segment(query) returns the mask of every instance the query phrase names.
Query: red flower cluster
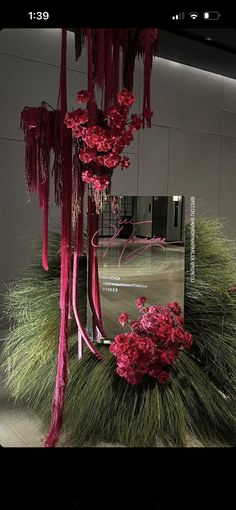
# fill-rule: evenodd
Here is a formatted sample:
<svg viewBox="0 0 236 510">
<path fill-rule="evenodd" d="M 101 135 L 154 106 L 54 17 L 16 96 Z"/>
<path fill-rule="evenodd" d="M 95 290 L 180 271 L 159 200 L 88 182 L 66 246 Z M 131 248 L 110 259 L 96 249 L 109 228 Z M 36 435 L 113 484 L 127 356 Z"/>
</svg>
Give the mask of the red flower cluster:
<svg viewBox="0 0 236 510">
<path fill-rule="evenodd" d="M 148 300 L 144 297 L 139 297 L 136 301 L 136 305 L 142 314 L 136 321 L 129 321 L 129 317 L 127 313 L 122 313 L 119 317 L 119 321 L 122 326 L 129 324 L 132 330 L 132 333 L 121 334 L 116 336 L 110 347 L 110 352 L 116 356 L 117 360 L 117 373 L 131 384 L 136 385 L 142 381 L 144 374 L 154 378 L 161 384 L 166 383 L 170 377 L 169 368 L 179 356 L 181 350 L 189 348 L 192 343 L 192 335 L 184 330 L 183 325 L 183 319 L 180 306 L 176 302 L 170 303 L 165 307 L 157 305 L 145 307 L 144 303 Z"/>
<path fill-rule="evenodd" d="M 129 167 L 130 161 L 127 156 L 120 156 L 125 147 L 131 143 L 135 131 L 140 129 L 143 124 L 143 117 L 135 114 L 131 115 L 131 119 L 128 123 L 128 112 L 135 100 L 133 93 L 125 89 L 118 93 L 116 105 L 105 115 L 104 112 L 100 112 L 100 121 L 98 114 L 96 124 L 89 125 L 89 116 L 88 111 L 81 108 L 66 114 L 65 119 L 65 123 L 67 127 L 72 129 L 73 135 L 83 143 L 79 153 L 80 160 L 86 165 L 91 165 L 82 172 L 82 179 L 88 183 L 93 184 L 94 188 L 101 191 L 107 188 L 110 183 L 110 176 L 106 174 L 108 170 L 112 171 L 119 166 L 123 169 Z M 90 99 L 90 95 L 87 91 L 81 90 L 77 95 L 78 103 L 88 103 Z"/>
</svg>

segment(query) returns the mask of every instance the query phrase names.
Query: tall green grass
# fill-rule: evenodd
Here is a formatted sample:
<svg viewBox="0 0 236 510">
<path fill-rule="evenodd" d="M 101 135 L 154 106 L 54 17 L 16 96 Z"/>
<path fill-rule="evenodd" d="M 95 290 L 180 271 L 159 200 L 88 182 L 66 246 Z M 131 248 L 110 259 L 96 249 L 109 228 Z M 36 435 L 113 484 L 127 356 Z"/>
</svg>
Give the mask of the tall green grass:
<svg viewBox="0 0 236 510">
<path fill-rule="evenodd" d="M 226 239 L 223 224 L 219 220 L 204 219 L 196 221 L 196 274 L 194 283 L 190 282 L 189 240 L 190 236 L 189 227 L 186 228 L 186 252 L 185 327 L 194 335 L 193 347 L 181 355 L 173 366 L 171 380 L 168 384 L 160 386 L 147 378 L 140 386 L 132 387 L 115 373 L 115 359 L 105 346 L 101 347 L 106 359 L 100 364 L 87 350 L 82 360 L 78 361 L 75 322 L 71 319 L 69 378 L 65 403 L 63 445 L 72 446 L 94 446 L 103 442 L 120 444 L 129 447 L 153 447 L 159 440 L 166 446 L 185 447 L 189 435 L 197 438 L 204 446 L 232 446 L 236 441 L 236 298 L 226 290 L 236 282 L 235 243 Z M 24 278 L 10 287 L 5 299 L 5 312 L 11 321 L 12 326 L 4 346 L 6 381 L 10 393 L 17 403 L 28 406 L 37 412 L 41 419 L 44 431 L 49 424 L 51 403 L 55 382 L 60 315 L 59 304 L 59 274 L 60 270 L 59 249 L 59 234 L 52 234 L 50 238 L 50 269 L 47 274 L 41 269 L 40 260 L 35 259 Z M 85 257 L 80 262 L 79 297 L 84 323 L 86 320 L 86 276 Z"/>
</svg>

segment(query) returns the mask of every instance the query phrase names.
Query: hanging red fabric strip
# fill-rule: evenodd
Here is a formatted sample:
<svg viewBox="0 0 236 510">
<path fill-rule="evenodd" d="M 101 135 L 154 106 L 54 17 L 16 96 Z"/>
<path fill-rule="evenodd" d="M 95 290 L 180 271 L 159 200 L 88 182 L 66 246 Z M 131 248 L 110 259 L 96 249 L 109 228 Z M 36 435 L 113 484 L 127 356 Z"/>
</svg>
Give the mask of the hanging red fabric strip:
<svg viewBox="0 0 236 510">
<path fill-rule="evenodd" d="M 53 112 L 53 131 L 54 129 L 53 138 L 53 142 L 54 160 L 53 171 L 52 171 L 54 179 L 54 190 L 55 202 L 58 207 L 60 207 L 62 202 L 63 184 L 63 170 L 62 165 L 63 167 L 62 156 L 62 145 L 61 127 L 62 121 L 61 117 L 61 113 L 58 109 Z M 59 103 L 58 106 L 59 109 Z"/>
<path fill-rule="evenodd" d="M 94 302 L 94 296 L 96 296 L 99 291 L 98 285 L 95 292 L 93 292 L 94 262 L 94 253 L 90 236 L 93 235 L 93 218 L 91 197 L 88 196 L 88 267 L 88 292 L 90 305 L 93 317 L 94 334 L 97 327 L 101 334 L 105 336 L 102 325 L 99 319 L 96 307 L 97 305 L 97 298 L 95 297 L 96 306 Z M 93 123 L 95 119 L 97 109 L 94 94 L 94 57 L 93 53 L 94 49 L 94 31 L 91 29 L 87 29 L 86 33 L 87 37 L 88 50 L 88 90 L 90 93 L 90 100 L 88 104 L 89 124 Z M 107 44 L 107 32 L 109 32 L 109 36 L 110 52 L 112 52 L 112 30 L 110 29 L 105 31 L 105 49 Z M 105 90 L 107 90 L 107 76 L 105 73 Z M 112 75 L 112 69 L 110 65 L 109 73 L 110 71 L 110 78 Z M 110 80 L 110 90 L 109 94 L 111 94 L 111 77 Z M 108 63 L 106 59 L 105 66 L 106 70 Z M 105 58 L 107 58 L 107 48 L 106 51 Z"/>
<path fill-rule="evenodd" d="M 151 108 L 150 87 L 151 74 L 152 60 L 151 47 L 147 38 L 146 37 L 144 52 L 145 50 L 144 61 L 144 82 L 143 103 L 143 111 L 144 119 L 146 119 L 147 125 L 149 127 L 151 127 Z"/>
<path fill-rule="evenodd" d="M 65 392 L 68 375 L 68 346 L 69 324 L 70 283 L 71 261 L 71 205 L 72 183 L 72 147 L 71 134 L 67 129 L 63 121 L 67 110 L 66 68 L 67 30 L 62 28 L 61 65 L 60 90 L 61 116 L 62 154 L 63 162 L 63 181 L 62 212 L 61 216 L 62 224 L 61 247 L 61 293 L 60 297 L 61 315 L 60 336 L 59 340 L 58 361 L 55 389 L 52 407 L 52 415 L 50 427 L 44 443 L 44 447 L 54 447 L 58 440 L 62 424 Z"/>
<path fill-rule="evenodd" d="M 81 56 L 82 50 L 84 43 L 84 29 L 82 29 L 76 28 L 78 29 L 74 29 L 75 37 L 75 48 L 76 60 Z"/>
<path fill-rule="evenodd" d="M 37 182 L 38 164 L 38 155 L 37 157 L 38 149 L 40 128 L 40 124 L 41 114 L 40 115 L 41 108 L 37 107 L 30 107 L 25 106 L 21 114 L 21 127 L 24 131 L 25 145 L 25 176 L 26 192 L 37 192 L 38 190 Z"/>
<path fill-rule="evenodd" d="M 91 29 L 87 29 L 86 33 L 87 35 L 87 51 L 88 83 L 88 90 L 90 94 L 90 99 L 88 102 L 89 124 L 93 124 L 94 119 L 95 121 L 96 111 L 96 106 L 94 90 L 94 56 L 93 52 L 94 48 L 94 31 Z"/>
<path fill-rule="evenodd" d="M 105 30 L 101 28 L 100 27 L 97 31 L 97 53 L 96 58 L 96 82 L 98 86 L 98 87 L 103 88 L 105 79 L 105 45 L 104 34 Z"/>
<path fill-rule="evenodd" d="M 135 67 L 135 61 L 137 49 L 137 33 L 140 31 L 137 29 L 127 29 L 124 31 L 123 38 L 122 72 L 123 84 L 124 87 L 131 91 L 133 90 L 134 75 Z"/>
<path fill-rule="evenodd" d="M 48 270 L 48 221 L 49 199 L 50 167 L 50 153 L 52 146 L 52 119 L 51 114 L 43 104 L 41 107 L 25 107 L 21 115 L 21 126 L 24 131 L 26 148 L 25 153 L 25 168 L 26 188 L 28 192 L 37 192 L 39 199 L 39 204 L 43 211 L 43 235 L 42 258 L 43 269 Z"/>
<path fill-rule="evenodd" d="M 29 159 L 30 161 L 29 165 L 31 169 L 31 188 L 32 192 L 37 192 L 38 187 L 37 168 L 37 142 L 33 134 L 32 129 L 30 132 L 30 150 L 29 148 L 30 155 Z M 27 165 L 26 163 L 26 167 L 27 169 Z"/>
<path fill-rule="evenodd" d="M 48 260 L 48 222 L 49 200 L 49 177 L 47 182 L 43 184 L 44 188 L 43 195 L 43 234 L 42 255 L 42 263 L 43 269 L 47 271 L 49 269 Z"/>
<path fill-rule="evenodd" d="M 77 294 L 78 278 L 79 274 L 77 266 L 79 262 L 79 258 L 82 254 L 83 250 L 83 209 L 84 205 L 83 202 L 84 186 L 81 191 L 80 202 L 80 213 L 78 214 L 77 221 L 75 227 L 74 253 L 73 276 L 73 297 L 72 295 L 74 313 L 76 313 L 78 318 L 78 313 L 77 302 L 78 304 Z M 78 329 L 78 358 L 81 359 L 83 355 L 83 338 L 82 334 L 81 329 L 77 323 Z M 79 170 L 77 167 L 77 172 L 79 175 Z"/>
<path fill-rule="evenodd" d="M 75 226 L 75 235 L 74 246 L 73 267 L 73 271 L 72 294 L 72 300 L 74 315 L 76 319 L 78 330 L 78 358 L 81 359 L 83 355 L 83 340 L 81 332 L 81 328 L 79 327 L 80 323 L 80 319 L 77 308 L 78 298 L 77 290 L 78 280 L 78 271 L 79 255 L 80 251 L 79 246 L 79 228 L 80 230 L 79 221 L 79 217 L 78 220 Z"/>
<path fill-rule="evenodd" d="M 105 113 L 107 113 L 112 104 L 112 50 L 112 29 L 106 29 L 105 32 L 105 63 L 106 61 L 105 68 L 105 90 L 104 105 L 104 109 Z"/>
<path fill-rule="evenodd" d="M 143 128 L 146 120 L 147 127 L 151 127 L 151 119 L 152 115 L 151 108 L 151 79 L 152 63 L 153 53 L 155 54 L 157 50 L 158 38 L 159 31 L 156 29 L 147 28 L 149 29 L 143 29 L 141 34 L 140 34 L 144 49 L 144 81 L 143 104 L 143 113 L 144 117 Z"/>
<path fill-rule="evenodd" d="M 159 29 L 153 28 L 117 28 L 115 29 L 77 29 L 75 32 L 75 40 L 79 39 L 79 53 L 86 37 L 88 48 L 88 90 L 92 91 L 93 78 L 101 89 L 105 85 L 104 109 L 106 113 L 109 109 L 117 91 L 118 77 L 119 73 L 118 58 L 119 49 L 122 48 L 123 86 L 132 92 L 133 86 L 136 57 L 141 58 L 144 56 L 144 74 L 143 111 L 145 118 L 144 120 L 149 128 L 151 124 L 150 82 L 153 56 L 158 56 Z M 81 32 L 85 38 L 81 39 Z M 95 64 L 95 73 L 93 68 Z"/>
<path fill-rule="evenodd" d="M 115 103 L 119 89 L 120 75 L 120 47 L 119 34 L 119 30 L 115 29 L 113 31 L 113 75 L 112 96 L 112 103 Z"/>
<path fill-rule="evenodd" d="M 76 318 L 78 330 L 77 334 L 78 338 L 78 358 L 81 359 L 83 355 L 83 338 L 80 326 L 80 323 L 78 324 L 78 298 L 77 293 L 79 272 L 78 269 L 79 259 L 82 254 L 83 250 L 83 197 L 81 197 L 80 209 L 80 213 L 77 218 L 75 226 L 74 252 L 73 265 L 73 285 L 72 289 L 73 293 L 72 298 L 74 314 Z"/>
<path fill-rule="evenodd" d="M 43 177 L 42 176 L 40 171 L 39 176 L 38 191 L 40 208 L 44 209 L 43 210 L 43 231 L 42 254 L 42 264 L 43 268 L 47 271 L 49 269 L 48 262 L 48 220 L 49 198 L 49 176 L 42 182 Z"/>
</svg>

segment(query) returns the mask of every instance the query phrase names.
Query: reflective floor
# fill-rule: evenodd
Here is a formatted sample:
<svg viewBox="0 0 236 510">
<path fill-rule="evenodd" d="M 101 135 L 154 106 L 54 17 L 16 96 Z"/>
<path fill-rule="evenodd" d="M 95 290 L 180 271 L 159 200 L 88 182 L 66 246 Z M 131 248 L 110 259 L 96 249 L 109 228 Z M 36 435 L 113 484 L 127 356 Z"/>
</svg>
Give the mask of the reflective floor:
<svg viewBox="0 0 236 510">
<path fill-rule="evenodd" d="M 0 370 L 0 445 L 3 447 L 43 447 L 43 440 L 44 436 L 42 433 L 40 419 L 32 412 L 29 409 L 16 407 L 13 402 L 9 397 L 8 393 L 5 386 L 3 373 Z M 195 438 L 189 437 L 186 447 L 203 447 L 203 445 Z M 123 445 L 116 444 L 100 443 L 97 447 L 120 447 Z M 2 361 L 2 354 L 1 354 L 3 342 L 0 342 L 0 365 Z M 164 447 L 161 442 L 157 441 L 157 447 Z M 59 441 L 58 447 L 60 447 L 60 443 Z"/>
</svg>

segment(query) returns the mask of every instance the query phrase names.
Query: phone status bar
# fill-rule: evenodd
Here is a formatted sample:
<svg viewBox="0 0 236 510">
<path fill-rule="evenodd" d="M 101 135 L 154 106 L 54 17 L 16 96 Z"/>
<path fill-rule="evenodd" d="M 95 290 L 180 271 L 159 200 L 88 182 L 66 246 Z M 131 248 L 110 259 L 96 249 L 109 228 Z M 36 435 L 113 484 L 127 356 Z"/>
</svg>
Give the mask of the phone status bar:
<svg viewBox="0 0 236 510">
<path fill-rule="evenodd" d="M 78 5 L 73 5 L 73 9 L 60 5 L 56 8 L 42 8 L 39 10 L 17 6 L 13 10 L 10 5 L 5 8 L 1 18 L 1 24 L 0 28 L 22 28 L 26 27 L 39 28 L 58 28 L 79 26 L 84 27 L 92 27 L 96 28 L 103 27 L 140 27 L 140 26 L 164 28 L 193 27 L 234 27 L 236 18 L 232 9 L 224 8 L 214 8 L 210 9 L 196 8 L 168 8 L 158 7 L 148 8 L 139 12 L 139 9 L 135 9 L 135 12 L 127 12 L 122 9 L 117 9 L 115 15 L 107 10 L 106 16 L 101 10 L 100 6 L 94 5 L 92 10 Z"/>
<path fill-rule="evenodd" d="M 196 22 L 202 21 L 202 22 L 206 21 L 217 22 L 222 17 L 222 13 L 218 10 L 211 10 L 201 11 L 201 12 L 194 10 L 195 11 L 190 10 L 192 11 L 181 11 L 177 13 L 176 12 L 171 16 L 171 20 L 169 21 L 184 22 L 193 22 L 198 21 Z"/>
</svg>

